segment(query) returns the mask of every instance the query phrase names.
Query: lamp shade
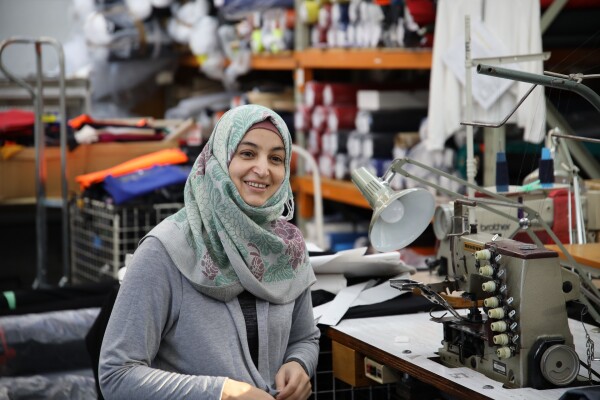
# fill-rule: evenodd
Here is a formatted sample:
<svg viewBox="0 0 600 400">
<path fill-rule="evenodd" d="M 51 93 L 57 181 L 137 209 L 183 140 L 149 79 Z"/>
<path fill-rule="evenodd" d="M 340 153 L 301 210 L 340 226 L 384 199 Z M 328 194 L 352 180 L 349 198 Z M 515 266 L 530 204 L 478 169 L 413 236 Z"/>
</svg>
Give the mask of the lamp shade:
<svg viewBox="0 0 600 400">
<path fill-rule="evenodd" d="M 408 189 L 397 192 L 391 189 L 387 183 L 383 182 L 363 167 L 352 171 L 351 178 L 362 194 L 367 200 L 374 211 L 369 228 L 369 236 L 372 246 L 379 251 L 385 252 L 403 248 L 410 244 L 424 231 L 431 221 L 434 212 L 435 204 L 434 198 L 430 192 L 421 188 Z"/>
</svg>

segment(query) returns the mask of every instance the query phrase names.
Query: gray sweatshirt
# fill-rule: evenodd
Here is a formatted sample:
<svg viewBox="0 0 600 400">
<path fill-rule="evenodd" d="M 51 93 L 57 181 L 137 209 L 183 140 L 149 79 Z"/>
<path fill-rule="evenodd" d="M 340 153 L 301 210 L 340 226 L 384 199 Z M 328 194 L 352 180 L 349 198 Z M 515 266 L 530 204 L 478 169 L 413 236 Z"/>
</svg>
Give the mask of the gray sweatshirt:
<svg viewBox="0 0 600 400">
<path fill-rule="evenodd" d="M 253 362 L 248 347 L 244 317 L 237 298 L 225 303 L 215 300 L 196 291 L 176 267 L 158 239 L 150 237 L 145 239 L 135 253 L 120 289 L 104 336 L 99 363 L 99 376 L 102 393 L 106 399 L 196 399 L 219 400 L 226 378 L 243 381 L 268 391 L 274 387 L 274 378 L 281 365 L 290 359 L 298 359 L 313 374 L 318 360 L 320 333 L 314 322 L 309 288 L 292 303 L 280 305 L 269 303 L 260 299 L 256 300 L 259 344 L 258 370 Z"/>
</svg>

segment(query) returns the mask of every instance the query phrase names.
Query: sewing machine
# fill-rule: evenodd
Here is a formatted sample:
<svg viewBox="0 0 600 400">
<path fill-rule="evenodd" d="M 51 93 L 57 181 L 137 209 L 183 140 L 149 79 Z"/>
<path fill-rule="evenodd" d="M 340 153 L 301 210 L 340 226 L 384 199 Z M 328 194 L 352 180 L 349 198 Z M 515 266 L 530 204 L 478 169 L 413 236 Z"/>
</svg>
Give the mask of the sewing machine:
<svg viewBox="0 0 600 400">
<path fill-rule="evenodd" d="M 431 301 L 442 306 L 452 313 L 450 317 L 432 318 L 444 325 L 444 335 L 439 354 L 441 363 L 449 366 L 470 368 L 476 370 L 508 387 L 533 387 L 538 389 L 569 385 L 577 378 L 579 370 L 579 359 L 574 349 L 573 340 L 569 327 L 565 301 L 577 299 L 579 295 L 579 276 L 561 267 L 557 253 L 537 246 L 485 233 L 477 233 L 473 226 L 470 232 L 450 235 L 450 259 L 448 267 L 448 279 L 442 283 L 427 285 L 415 281 L 399 279 L 391 280 L 391 285 L 401 290 L 411 290 L 417 287 Z M 459 314 L 440 293 L 449 291 L 463 291 L 463 297 L 473 302 L 466 316 Z M 482 310 L 477 302 L 482 303 Z"/>
<path fill-rule="evenodd" d="M 434 231 L 439 218 L 438 228 L 446 239 L 440 251 L 447 255 L 447 280 L 441 283 L 429 285 L 410 280 L 392 279 L 390 285 L 401 290 L 418 290 L 432 302 L 444 307 L 451 315 L 431 318 L 443 324 L 442 346 L 438 351 L 440 363 L 453 367 L 465 367 L 478 371 L 510 388 L 531 387 L 538 389 L 570 386 L 578 378 L 580 361 L 574 349 L 573 337 L 569 329 L 566 302 L 577 299 L 596 321 L 600 323 L 600 292 L 589 276 L 568 252 L 548 222 L 546 198 L 537 199 L 539 205 L 501 195 L 414 160 L 405 158 L 394 160 L 384 175 L 379 179 L 364 169 L 352 170 L 351 177 L 374 211 L 368 235 L 374 248 L 381 251 L 400 249 L 414 240 L 414 230 L 420 231 L 423 222 L 414 215 L 427 215 L 424 195 L 417 196 L 414 188 L 395 193 L 390 188 L 390 183 L 397 173 L 454 198 L 454 211 L 443 218 L 434 217 Z M 558 87 L 580 93 L 600 110 L 600 97 L 574 80 L 525 73 L 480 65 L 478 72 L 546 86 Z M 431 172 L 467 187 L 467 197 L 452 191 L 414 174 L 405 168 L 406 164 Z M 526 243 L 490 233 L 498 227 L 479 229 L 477 223 L 483 221 L 483 216 L 494 214 L 491 225 L 508 222 L 507 231 L 526 233 L 535 244 Z M 463 291 L 462 297 L 471 300 L 467 315 L 460 314 L 450 303 L 450 299 L 440 294 L 449 291 Z M 568 269 L 562 267 L 557 253 L 545 248 L 537 232 L 542 230 L 565 255 Z M 583 242 L 584 201 L 575 206 L 579 243 Z M 591 362 L 600 360 L 594 357 L 593 342 L 588 336 L 586 364 L 591 384 Z M 466 218 L 462 211 L 462 205 L 481 207 L 478 216 L 470 212 Z M 588 223 L 594 209 L 594 226 L 598 226 L 596 209 L 588 206 Z M 578 180 L 574 178 L 574 196 L 579 197 Z M 553 135 L 578 140 L 573 135 Z M 590 198 L 586 204 L 594 205 L 598 202 Z M 467 122 L 462 125 L 477 125 L 481 123 Z"/>
</svg>

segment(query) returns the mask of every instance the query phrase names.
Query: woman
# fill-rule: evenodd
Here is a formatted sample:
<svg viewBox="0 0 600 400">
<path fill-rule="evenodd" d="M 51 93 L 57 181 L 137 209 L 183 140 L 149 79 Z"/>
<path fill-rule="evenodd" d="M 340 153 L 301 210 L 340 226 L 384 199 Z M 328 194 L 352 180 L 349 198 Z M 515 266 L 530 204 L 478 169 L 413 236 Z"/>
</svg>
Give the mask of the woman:
<svg viewBox="0 0 600 400">
<path fill-rule="evenodd" d="M 129 265 L 108 324 L 102 346 L 99 366 L 100 386 L 106 399 L 274 399 L 307 399 L 311 394 L 310 377 L 317 366 L 319 331 L 313 320 L 310 286 L 315 280 L 304 241 L 298 229 L 288 222 L 293 213 L 293 200 L 289 182 L 291 150 L 291 139 L 285 123 L 276 113 L 262 106 L 248 105 L 229 110 L 218 122 L 207 144 L 196 161 L 185 186 L 184 208 L 158 225 L 142 240 Z"/>
</svg>

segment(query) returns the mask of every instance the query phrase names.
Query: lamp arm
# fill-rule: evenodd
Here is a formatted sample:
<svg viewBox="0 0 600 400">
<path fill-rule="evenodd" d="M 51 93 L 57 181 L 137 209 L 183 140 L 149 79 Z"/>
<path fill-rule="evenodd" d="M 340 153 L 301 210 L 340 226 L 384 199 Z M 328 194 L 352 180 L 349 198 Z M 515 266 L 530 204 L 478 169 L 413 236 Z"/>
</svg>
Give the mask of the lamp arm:
<svg viewBox="0 0 600 400">
<path fill-rule="evenodd" d="M 536 221 L 550 237 L 568 260 L 567 266 L 575 270 L 579 276 L 582 282 L 591 293 L 595 296 L 595 300 L 600 299 L 600 290 L 591 282 L 582 266 L 576 261 L 544 220 L 540 216 L 538 212 L 525 205 L 475 185 L 455 176 L 406 157 L 394 160 L 384 175 L 382 180 L 389 183 L 396 173 L 415 180 L 423 184 L 434 188 L 448 195 L 453 198 L 460 198 L 472 201 L 484 208 L 499 215 L 507 215 L 491 207 L 493 205 L 499 205 L 507 207 L 514 207 L 523 209 L 529 216 L 534 216 Z M 470 199 L 467 197 L 416 176 L 408 172 L 403 168 L 405 164 L 411 164 L 438 175 L 472 188 L 495 199 L 495 200 L 480 198 Z M 589 306 L 589 310 L 593 315 L 596 320 L 600 322 L 600 315 L 593 307 Z M 533 239 L 534 235 L 538 240 L 534 240 L 538 246 L 542 245 L 541 241 L 535 235 L 529 228 L 527 232 Z M 590 305 L 586 298 L 585 305 Z M 581 299 L 586 297 L 582 292 Z M 510 216 L 508 217 L 514 220 L 514 217 Z"/>
<path fill-rule="evenodd" d="M 600 112 L 600 96 L 587 86 L 579 82 L 572 80 L 558 77 L 542 75 L 483 64 L 479 64 L 476 71 L 480 74 L 524 82 L 541 85 L 574 92 L 579 94 L 587 100 Z"/>
</svg>

